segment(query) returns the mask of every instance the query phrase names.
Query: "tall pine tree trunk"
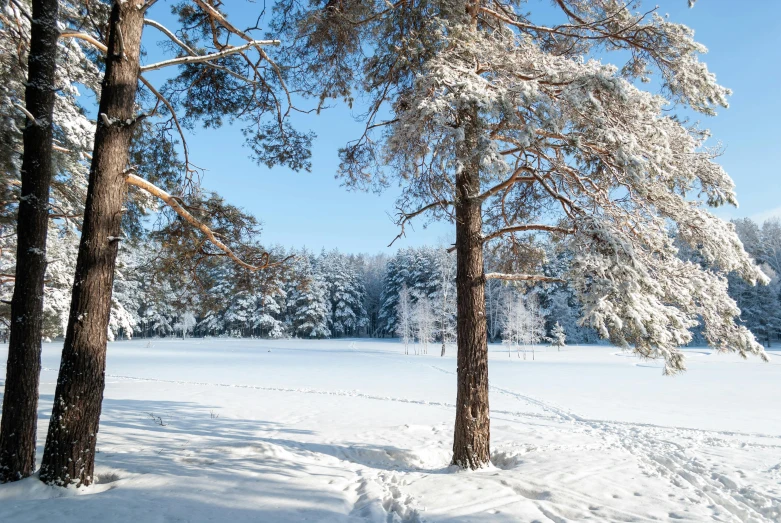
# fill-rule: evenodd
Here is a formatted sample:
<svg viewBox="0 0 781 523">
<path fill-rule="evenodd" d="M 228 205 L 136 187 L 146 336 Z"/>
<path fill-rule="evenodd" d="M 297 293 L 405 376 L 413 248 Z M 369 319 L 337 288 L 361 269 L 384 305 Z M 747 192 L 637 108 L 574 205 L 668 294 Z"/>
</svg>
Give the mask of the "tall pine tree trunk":
<svg viewBox="0 0 781 523">
<path fill-rule="evenodd" d="M 126 195 L 125 174 L 135 119 L 135 103 L 139 70 L 139 56 L 144 13 L 141 0 L 131 0 L 124 2 L 114 2 L 111 13 L 105 77 L 103 81 L 82 233 L 77 261 L 70 313 L 52 412 L 40 474 L 44 482 L 65 486 L 69 484 L 88 485 L 92 482 L 95 447 L 103 396 L 108 324 L 123 205 Z"/>
<path fill-rule="evenodd" d="M 465 132 L 457 154 L 463 169 L 456 175 L 456 241 L 457 263 L 456 285 L 457 289 L 457 394 L 453 454 L 453 464 L 466 468 L 477 469 L 490 462 L 490 428 L 488 384 L 487 337 L 485 310 L 485 279 L 484 275 L 481 202 L 476 197 L 480 192 L 477 109 L 471 108 L 460 111 L 460 122 Z"/>
<path fill-rule="evenodd" d="M 42 326 L 44 277 L 46 269 L 46 247 L 49 207 L 49 188 L 53 176 L 52 151 L 52 117 L 55 98 L 55 78 L 58 31 L 58 0 L 33 0 L 32 7 L 31 42 L 28 58 L 28 79 L 25 92 L 26 110 L 34 116 L 35 122 L 28 119 L 23 135 L 23 156 L 21 172 L 21 196 L 18 213 L 15 284 L 11 308 L 11 321 L 5 387 L 0 428 L 0 482 L 19 480 L 30 475 L 35 468 L 36 430 Z"/>
</svg>

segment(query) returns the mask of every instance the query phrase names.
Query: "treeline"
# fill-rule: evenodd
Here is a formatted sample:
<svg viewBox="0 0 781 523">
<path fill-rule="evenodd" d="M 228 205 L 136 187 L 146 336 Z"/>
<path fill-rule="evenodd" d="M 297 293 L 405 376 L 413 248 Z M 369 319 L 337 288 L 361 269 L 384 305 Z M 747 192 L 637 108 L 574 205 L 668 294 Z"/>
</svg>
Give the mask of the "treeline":
<svg viewBox="0 0 781 523">
<path fill-rule="evenodd" d="M 736 231 L 746 250 L 756 261 L 771 280 L 768 286 L 751 286 L 734 273 L 729 275 L 729 292 L 741 310 L 740 320 L 754 333 L 758 340 L 769 347 L 775 341 L 781 339 L 781 270 L 781 220 L 776 218 L 767 220 L 760 225 L 748 218 L 733 221 Z"/>
<path fill-rule="evenodd" d="M 429 300 L 435 317 L 447 332 L 455 332 L 455 255 L 443 247 L 404 248 L 391 255 L 348 254 L 333 250 L 314 253 L 305 249 L 271 248 L 272 258 L 288 261 L 262 273 L 250 273 L 233 264 L 198 260 L 196 269 L 172 262 L 155 238 L 126 245 L 120 250 L 109 326 L 111 338 L 185 336 L 221 336 L 278 338 L 397 337 L 399 295 L 405 287 L 413 304 L 423 295 Z M 729 292 L 741 309 L 740 320 L 767 346 L 781 338 L 781 223 L 773 218 L 760 225 L 747 218 L 733 221 L 742 243 L 772 281 L 768 286 L 751 286 L 734 274 L 729 276 Z M 568 343 L 594 343 L 600 338 L 593 329 L 577 324 L 582 312 L 577 296 L 569 284 L 560 282 L 527 284 L 488 280 L 486 284 L 486 314 L 489 340 L 497 342 L 504 338 L 507 302 L 519 294 L 534 297 L 544 319 L 544 331 L 548 337 L 557 322 L 562 326 Z M 70 294 L 78 242 L 75 232 L 50 236 L 45 298 L 44 334 L 48 339 L 63 336 L 67 324 Z M 545 248 L 544 275 L 565 280 L 570 256 L 551 245 Z M 6 254 L 0 272 L 13 270 L 13 259 Z M 500 261 L 488 259 L 487 272 L 496 268 Z M 701 333 L 695 331 L 695 343 L 704 343 Z M 6 287 L 3 298 L 9 300 L 11 288 Z M 6 320 L 9 313 L 7 303 L 2 311 Z M 13 253 L 13 246 L 7 246 L 2 253 Z M 689 256 L 689 251 L 682 249 L 682 255 Z M 441 329 L 433 335 L 439 340 Z"/>
<path fill-rule="evenodd" d="M 406 287 L 413 304 L 424 296 L 431 305 L 432 312 L 446 332 L 455 332 L 455 254 L 442 247 L 404 248 L 391 255 L 346 254 L 335 250 L 316 253 L 307 250 L 276 247 L 268 249 L 272 258 L 287 261 L 266 271 L 251 273 L 232 264 L 210 259 L 198 259 L 191 265 L 173 263 L 168 253 L 154 238 L 123 245 L 118 257 L 109 327 L 109 338 L 188 336 L 201 336 L 330 338 L 359 336 L 392 337 L 397 335 L 399 294 Z M 506 300 L 520 292 L 535 295 L 546 319 L 546 333 L 558 322 L 564 327 L 569 343 L 595 342 L 598 337 L 593 330 L 578 326 L 580 307 L 571 289 L 564 283 L 528 285 L 488 280 L 486 287 L 486 303 L 489 337 L 494 342 L 502 339 L 504 321 L 502 307 Z M 49 338 L 63 337 L 67 324 L 70 298 L 78 241 L 75 233 L 64 233 L 49 239 L 50 261 L 47 272 L 44 308 L 44 335 Z M 547 275 L 562 276 L 566 268 L 566 260 L 552 253 L 545 266 Z M 10 265 L 14 261 L 6 256 L 4 263 Z M 442 328 L 434 335 L 439 341 Z"/>
</svg>

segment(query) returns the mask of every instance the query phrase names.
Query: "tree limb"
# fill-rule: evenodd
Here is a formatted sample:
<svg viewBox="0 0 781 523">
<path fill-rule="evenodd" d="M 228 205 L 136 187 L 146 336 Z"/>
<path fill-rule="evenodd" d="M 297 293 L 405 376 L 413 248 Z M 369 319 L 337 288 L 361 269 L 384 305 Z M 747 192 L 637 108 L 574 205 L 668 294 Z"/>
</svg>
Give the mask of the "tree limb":
<svg viewBox="0 0 781 523">
<path fill-rule="evenodd" d="M 487 190 L 478 196 L 477 195 L 477 200 L 482 201 L 508 187 L 520 182 L 527 183 L 532 183 L 537 180 L 532 176 L 525 177 L 520 175 L 521 172 L 528 172 L 532 173 L 534 172 L 530 167 L 522 166 L 514 171 L 512 175 L 505 181 Z"/>
<path fill-rule="evenodd" d="M 107 46 L 89 34 L 83 33 L 65 32 L 60 35 L 61 38 L 73 38 L 80 39 L 86 41 L 105 53 L 107 50 Z"/>
<path fill-rule="evenodd" d="M 142 73 L 167 67 L 177 65 L 207 62 L 221 58 L 244 51 L 251 48 L 256 48 L 267 45 L 280 45 L 282 41 L 276 40 L 254 40 L 244 45 L 236 47 L 231 47 L 219 52 L 203 55 L 188 56 L 176 58 L 141 67 L 140 70 Z"/>
<path fill-rule="evenodd" d="M 397 240 L 405 235 L 405 227 L 406 223 L 415 217 L 423 213 L 436 207 L 445 207 L 452 204 L 452 202 L 447 200 L 438 200 L 415 211 L 410 213 L 406 213 L 402 211 L 399 212 L 399 218 L 397 222 L 401 229 L 399 233 L 391 242 L 388 247 L 392 246 Z"/>
<path fill-rule="evenodd" d="M 539 224 L 526 224 L 524 225 L 510 226 L 498 230 L 484 237 L 483 241 L 487 242 L 495 238 L 505 234 L 516 232 L 539 231 L 566 234 L 574 234 L 576 229 L 570 228 L 570 229 L 562 227 Z"/>
<path fill-rule="evenodd" d="M 139 188 L 162 200 L 190 225 L 199 230 L 208 238 L 211 243 L 221 250 L 231 259 L 240 266 L 253 272 L 271 267 L 283 262 L 273 263 L 269 263 L 269 257 L 268 253 L 264 253 L 262 265 L 256 266 L 252 265 L 242 260 L 226 245 L 219 240 L 211 229 L 205 224 L 199 221 L 179 203 L 175 197 L 148 181 L 132 173 L 126 173 L 126 181 L 128 184 Z"/>
<path fill-rule="evenodd" d="M 559 283 L 565 283 L 565 280 L 558 278 L 549 277 L 541 275 L 517 274 L 493 273 L 484 274 L 486 279 L 494 279 L 508 281 L 527 281 L 536 282 Z"/>
</svg>

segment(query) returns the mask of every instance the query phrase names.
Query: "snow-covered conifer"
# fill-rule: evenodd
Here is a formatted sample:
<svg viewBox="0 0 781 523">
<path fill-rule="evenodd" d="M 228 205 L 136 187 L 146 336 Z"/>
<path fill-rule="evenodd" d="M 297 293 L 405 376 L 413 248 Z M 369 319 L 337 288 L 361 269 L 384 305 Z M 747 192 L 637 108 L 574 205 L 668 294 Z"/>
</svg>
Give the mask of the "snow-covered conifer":
<svg viewBox="0 0 781 523">
<path fill-rule="evenodd" d="M 566 346 L 566 334 L 563 328 L 558 321 L 554 325 L 548 340 L 551 346 L 557 348 L 558 352 L 562 347 Z"/>
</svg>

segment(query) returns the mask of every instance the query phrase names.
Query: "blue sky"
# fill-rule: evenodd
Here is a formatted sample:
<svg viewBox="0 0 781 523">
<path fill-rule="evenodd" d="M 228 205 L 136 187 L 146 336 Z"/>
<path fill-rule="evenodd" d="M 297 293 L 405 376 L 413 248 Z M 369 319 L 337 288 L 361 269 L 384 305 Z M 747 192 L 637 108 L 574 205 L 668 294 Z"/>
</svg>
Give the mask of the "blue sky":
<svg viewBox="0 0 781 523">
<path fill-rule="evenodd" d="M 339 106 L 298 121 L 302 127 L 310 128 L 318 134 L 313 150 L 312 173 L 295 173 L 283 168 L 269 169 L 250 160 L 238 127 L 225 126 L 217 130 L 198 130 L 188 138 L 193 163 L 207 170 L 202 183 L 208 188 L 216 190 L 230 202 L 251 212 L 263 222 L 263 240 L 266 245 L 305 246 L 312 250 L 337 248 L 346 252 L 364 252 L 395 251 L 397 247 L 436 243 L 453 234 L 450 224 L 432 224 L 424 229 L 421 221 L 390 249 L 386 247 L 398 232 L 391 218 L 399 188 L 392 188 L 380 195 L 346 191 L 334 177 L 338 163 L 337 151 L 344 143 L 360 134 L 361 126 L 347 107 Z M 671 20 L 695 28 L 697 40 L 709 47 L 709 53 L 702 58 L 721 83 L 734 91 L 729 109 L 721 110 L 716 118 L 701 117 L 702 126 L 712 129 L 712 144 L 721 143 L 725 149 L 721 162 L 736 183 L 740 207 L 718 209 L 717 214 L 726 219 L 746 216 L 761 220 L 771 216 L 781 216 L 781 49 L 781 0 L 759 0 L 738 3 L 733 0 L 699 0 L 694 9 L 688 9 L 686 0 L 656 0 L 643 6 L 659 5 L 661 13 L 669 13 Z M 243 8 L 229 11 L 234 21 L 249 17 L 263 7 L 260 3 L 242 2 Z M 149 27 L 145 35 L 150 60 L 156 56 L 153 42 L 159 38 Z M 149 15 L 161 21 L 167 20 L 167 3 L 159 3 Z M 530 2 L 528 9 L 549 9 L 546 2 Z"/>
</svg>

